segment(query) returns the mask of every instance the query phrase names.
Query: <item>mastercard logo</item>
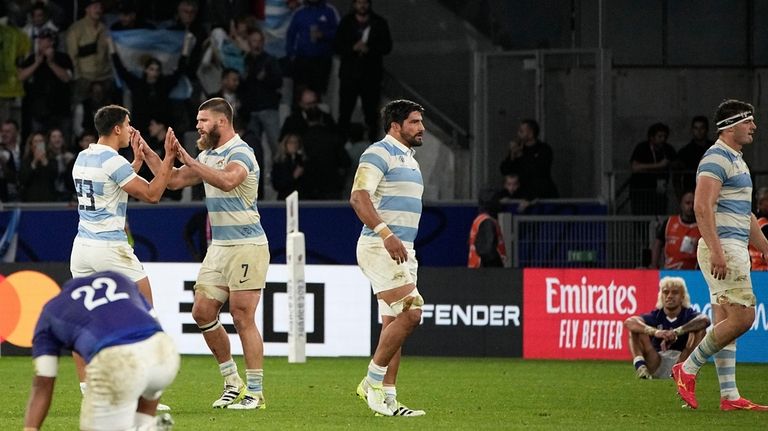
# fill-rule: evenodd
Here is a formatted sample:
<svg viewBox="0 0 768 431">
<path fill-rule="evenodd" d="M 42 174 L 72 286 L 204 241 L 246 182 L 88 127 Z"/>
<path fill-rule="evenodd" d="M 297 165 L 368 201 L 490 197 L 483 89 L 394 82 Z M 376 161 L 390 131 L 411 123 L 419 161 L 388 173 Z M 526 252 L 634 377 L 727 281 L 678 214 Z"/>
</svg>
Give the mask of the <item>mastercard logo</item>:
<svg viewBox="0 0 768 431">
<path fill-rule="evenodd" d="M 0 342 L 9 342 L 20 347 L 32 347 L 32 341 L 36 324 L 43 307 L 48 301 L 60 292 L 60 287 L 55 281 L 45 274 L 34 271 L 20 271 L 7 276 L 0 275 Z"/>
</svg>

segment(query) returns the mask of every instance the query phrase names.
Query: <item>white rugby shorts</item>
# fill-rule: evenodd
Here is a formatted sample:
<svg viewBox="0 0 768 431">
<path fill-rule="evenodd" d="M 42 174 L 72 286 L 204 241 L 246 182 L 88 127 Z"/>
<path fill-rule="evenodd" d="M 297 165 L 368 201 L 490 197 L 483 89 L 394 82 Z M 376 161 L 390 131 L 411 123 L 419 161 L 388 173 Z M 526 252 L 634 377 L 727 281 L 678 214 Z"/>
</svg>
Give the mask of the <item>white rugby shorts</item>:
<svg viewBox="0 0 768 431">
<path fill-rule="evenodd" d="M 180 358 L 172 338 L 164 332 L 159 332 L 146 339 L 135 343 L 108 347 L 103 349 L 96 354 L 86 368 L 86 378 L 87 386 L 82 402 L 80 421 L 80 428 L 86 430 L 123 430 L 132 429 L 139 397 L 143 397 L 149 400 L 155 400 L 160 397 L 164 389 L 172 383 L 179 369 Z"/>
<path fill-rule="evenodd" d="M 418 263 L 415 252 L 412 248 L 406 248 L 408 255 L 408 259 L 405 263 L 397 264 L 391 257 L 381 241 L 370 242 L 366 241 L 358 241 L 357 248 L 357 258 L 358 264 L 365 276 L 370 280 L 374 294 L 400 287 L 409 284 L 417 285 L 417 277 Z"/>
<path fill-rule="evenodd" d="M 70 268 L 73 278 L 86 277 L 98 272 L 111 270 L 120 273 L 135 282 L 147 277 L 142 265 L 136 256 L 133 249 L 127 242 L 119 241 L 100 241 L 76 237 L 73 244 L 70 262 Z"/>
</svg>

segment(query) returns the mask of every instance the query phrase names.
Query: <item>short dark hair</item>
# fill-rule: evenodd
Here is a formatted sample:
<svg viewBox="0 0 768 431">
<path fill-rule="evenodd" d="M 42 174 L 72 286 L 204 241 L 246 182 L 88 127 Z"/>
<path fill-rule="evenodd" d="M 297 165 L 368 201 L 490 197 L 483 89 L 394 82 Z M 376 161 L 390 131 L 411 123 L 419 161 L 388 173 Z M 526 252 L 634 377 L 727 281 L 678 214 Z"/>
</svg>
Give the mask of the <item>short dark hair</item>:
<svg viewBox="0 0 768 431">
<path fill-rule="evenodd" d="M 394 100 L 386 104 L 382 109 L 381 115 L 384 123 L 385 132 L 389 131 L 393 122 L 402 125 L 411 113 L 416 111 L 422 113 L 424 112 L 424 108 L 416 102 L 404 99 L 400 99 L 398 100 Z"/>
<path fill-rule="evenodd" d="M 124 107 L 117 105 L 109 105 L 99 108 L 94 116 L 94 125 L 99 136 L 109 136 L 112 134 L 114 127 L 122 123 L 126 117 L 130 115 L 130 111 Z"/>
<path fill-rule="evenodd" d="M 236 74 L 239 78 L 240 76 L 240 72 L 236 69 L 228 67 L 226 68 L 224 68 L 221 73 L 221 77 L 222 79 L 226 78 L 229 74 Z"/>
<path fill-rule="evenodd" d="M 702 115 L 697 115 L 692 118 L 691 123 L 691 127 L 692 127 L 697 123 L 703 123 L 706 129 L 709 129 L 709 121 L 707 117 Z"/>
<path fill-rule="evenodd" d="M 662 123 L 658 122 L 660 123 L 655 123 L 651 125 L 648 129 L 647 134 L 647 138 L 649 139 L 653 137 L 659 132 L 664 132 L 668 137 L 670 133 L 670 131 L 669 127 L 666 124 Z"/>
<path fill-rule="evenodd" d="M 198 111 L 208 110 L 222 114 L 227 118 L 228 122 L 234 126 L 233 121 L 234 114 L 232 106 L 224 98 L 216 97 L 207 100 L 200 105 Z"/>
<path fill-rule="evenodd" d="M 19 124 L 16 120 L 10 118 L 5 120 L 1 123 L 4 125 L 5 124 L 9 124 L 13 125 L 17 132 L 20 129 Z"/>
<path fill-rule="evenodd" d="M 527 118 L 522 120 L 521 119 L 521 124 L 524 124 L 528 126 L 531 130 L 535 139 L 539 139 L 538 138 L 540 131 L 540 127 L 538 123 L 535 119 Z"/>
<path fill-rule="evenodd" d="M 717 128 L 723 127 L 723 125 L 717 123 L 721 122 L 721 121 L 746 112 L 754 113 L 754 106 L 746 102 L 734 99 L 729 99 L 723 101 L 717 108 L 714 117 L 714 121 Z"/>
</svg>

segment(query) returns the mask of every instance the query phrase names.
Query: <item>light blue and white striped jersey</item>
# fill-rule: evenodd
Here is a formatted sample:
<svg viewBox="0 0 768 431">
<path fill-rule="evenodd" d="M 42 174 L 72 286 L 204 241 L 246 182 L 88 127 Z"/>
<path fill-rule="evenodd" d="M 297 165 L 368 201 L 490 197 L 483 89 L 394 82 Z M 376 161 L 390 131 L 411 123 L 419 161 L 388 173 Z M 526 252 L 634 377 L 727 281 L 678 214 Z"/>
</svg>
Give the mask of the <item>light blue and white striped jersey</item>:
<svg viewBox="0 0 768 431">
<path fill-rule="evenodd" d="M 127 192 L 123 191 L 122 187 L 137 176 L 129 162 L 114 149 L 106 145 L 95 143 L 79 153 L 75 162 L 72 173 L 78 200 L 79 223 L 77 236 L 85 239 L 107 241 L 128 241 L 124 230 L 128 196 Z"/>
<path fill-rule="evenodd" d="M 367 190 L 373 205 L 382 220 L 407 247 L 412 247 L 416 238 L 422 207 L 423 182 L 419 165 L 414 156 L 415 150 L 410 149 L 388 134 L 380 141 L 369 146 L 361 156 L 355 177 L 352 190 Z M 380 241 L 379 236 L 364 224 L 361 234 L 361 241 Z"/>
<path fill-rule="evenodd" d="M 246 179 L 231 191 L 227 192 L 205 183 L 206 205 L 209 215 L 212 233 L 212 245 L 267 244 L 267 239 L 264 231 L 260 223 L 260 215 L 257 208 L 257 199 L 260 168 L 256 160 L 252 148 L 236 134 L 232 139 L 219 148 L 206 150 L 200 153 L 197 158 L 202 163 L 214 169 L 222 170 L 230 163 L 236 163 L 244 167 L 248 173 Z"/>
<path fill-rule="evenodd" d="M 734 150 L 719 140 L 706 151 L 698 166 L 697 177 L 710 177 L 722 182 L 722 186 L 715 209 L 715 214 L 717 233 L 721 243 L 735 243 L 748 245 L 751 217 L 752 183 L 749 170 L 742 157 L 742 153 Z"/>
</svg>

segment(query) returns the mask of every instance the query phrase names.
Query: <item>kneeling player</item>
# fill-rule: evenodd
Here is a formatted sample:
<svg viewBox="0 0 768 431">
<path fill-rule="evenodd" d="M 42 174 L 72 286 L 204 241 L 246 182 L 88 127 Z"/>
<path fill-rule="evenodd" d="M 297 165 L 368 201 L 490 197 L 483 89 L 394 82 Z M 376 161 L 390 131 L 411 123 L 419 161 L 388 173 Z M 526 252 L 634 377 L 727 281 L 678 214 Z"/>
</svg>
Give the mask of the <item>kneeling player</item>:
<svg viewBox="0 0 768 431">
<path fill-rule="evenodd" d="M 138 290 L 136 284 L 123 275 L 108 271 L 70 280 L 64 285 L 61 292 L 45 305 L 36 326 L 32 348 L 36 372 L 25 418 L 24 430 L 37 430 L 42 425 L 51 403 L 58 364 L 58 357 L 63 349 L 74 350 L 86 360 L 87 387 L 81 407 L 80 430 L 156 430 L 171 425 L 170 415 L 166 414 L 156 420 L 155 413 L 161 393 L 174 380 L 181 360 L 171 338 L 163 332 L 152 308 Z"/>
<path fill-rule="evenodd" d="M 640 316 L 632 316 L 623 323 L 629 331 L 629 347 L 632 354 L 637 377 L 642 379 L 661 378 L 670 378 L 672 365 L 685 360 L 704 336 L 706 327 L 710 324 L 708 317 L 690 308 L 690 299 L 684 279 L 677 277 L 663 277 L 660 282 L 656 309 Z"/>
</svg>

